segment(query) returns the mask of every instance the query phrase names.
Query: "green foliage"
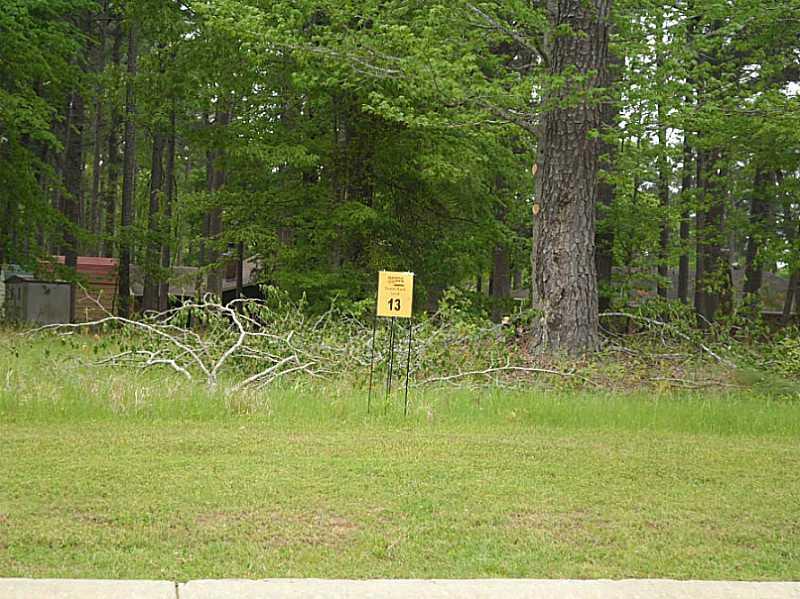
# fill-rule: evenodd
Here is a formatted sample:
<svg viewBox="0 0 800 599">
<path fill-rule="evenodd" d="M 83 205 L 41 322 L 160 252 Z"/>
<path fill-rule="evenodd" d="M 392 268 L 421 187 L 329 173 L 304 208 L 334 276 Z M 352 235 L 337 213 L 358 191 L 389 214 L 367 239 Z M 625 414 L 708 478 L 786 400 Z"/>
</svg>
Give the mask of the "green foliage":
<svg viewBox="0 0 800 599">
<path fill-rule="evenodd" d="M 784 375 L 795 378 L 800 378 L 800 332 L 795 329 L 787 331 L 785 335 L 773 345 L 770 352 L 771 358 L 767 362 L 774 370 Z"/>
<path fill-rule="evenodd" d="M 32 266 L 35 252 L 25 252 L 25 246 L 37 247 L 37 228 L 57 236 L 64 223 L 51 207 L 46 190 L 58 189 L 59 185 L 47 155 L 62 150 L 62 143 L 54 132 L 54 127 L 61 122 L 69 93 L 75 87 L 84 85 L 77 64 L 81 48 L 81 36 L 73 20 L 81 12 L 92 8 L 95 4 L 88 0 L 8 0 L 0 13 L 0 153 L 0 237 L 0 262 L 17 261 Z"/>
<path fill-rule="evenodd" d="M 723 256 L 699 282 L 707 293 L 727 292 L 727 266 L 752 266 L 788 276 L 800 263 L 798 150 L 800 107 L 789 83 L 796 78 L 800 5 L 793 1 L 618 2 L 614 5 L 609 85 L 585 96 L 582 79 L 567 64 L 557 77 L 548 74 L 547 38 L 570 33 L 550 26 L 545 6 L 520 0 L 477 2 L 194 0 L 186 3 L 145 0 L 104 4 L 82 0 L 9 0 L 0 20 L 0 187 L 0 258 L 34 263 L 39 255 L 58 251 L 64 229 L 76 230 L 85 254 L 130 238 L 136 261 L 160 277 L 165 274 L 148 253 L 153 244 L 170 248 L 173 261 L 212 272 L 229 244 L 243 243 L 246 255 L 258 257 L 260 283 L 276 285 L 320 314 L 334 297 L 354 304 L 372 296 L 378 268 L 416 271 L 416 306 L 433 311 L 443 288 L 457 287 L 469 295 L 475 277 L 491 272 L 496 248 L 509 252 L 511 266 L 528 286 L 537 125 L 550 95 L 562 103 L 601 102 L 610 109 L 610 121 L 592 135 L 607 143 L 603 180 L 613 188 L 613 201 L 598 210 L 600 232 L 610 238 L 614 275 L 604 291 L 618 308 L 631 306 L 671 280 L 656 274 L 656 267 L 675 269 L 682 255 L 693 265 L 699 248 L 715 246 Z M 139 36 L 138 73 L 132 82 L 136 98 L 137 162 L 134 227 L 121 232 L 118 200 L 120 179 L 111 180 L 107 143 L 120 144 L 127 51 L 125 35 L 132 26 Z M 68 223 L 60 211 L 69 97 L 80 90 L 88 110 L 83 152 L 85 167 L 82 223 Z M 174 113 L 177 145 L 173 215 L 157 214 L 155 230 L 147 229 L 153 138 L 169 132 Z M 511 313 L 511 301 L 472 294 L 478 310 Z M 100 207 L 88 196 L 96 158 L 100 176 Z M 712 207 L 723 205 L 719 227 L 699 222 Z M 221 215 L 222 233 L 209 232 L 209 214 Z M 760 198 L 769 206 L 764 218 L 752 214 Z M 724 312 L 734 313 L 743 300 L 735 296 Z M 680 222 L 690 223 L 688 238 L 678 237 Z M 87 34 L 78 26 L 85 16 L 92 23 Z M 758 246 L 754 257 L 747 258 L 748 241 Z M 110 131 L 111 114 L 117 115 L 117 131 Z"/>
</svg>

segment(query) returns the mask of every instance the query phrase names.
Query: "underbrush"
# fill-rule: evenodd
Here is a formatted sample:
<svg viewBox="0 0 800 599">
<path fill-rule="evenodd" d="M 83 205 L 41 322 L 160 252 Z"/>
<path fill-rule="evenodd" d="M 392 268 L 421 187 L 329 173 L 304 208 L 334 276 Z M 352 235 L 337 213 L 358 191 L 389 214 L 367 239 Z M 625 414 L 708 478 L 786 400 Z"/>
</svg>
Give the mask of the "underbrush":
<svg viewBox="0 0 800 599">
<path fill-rule="evenodd" d="M 528 344 L 528 331 L 535 313 L 518 314 L 498 325 L 470 310 L 467 300 L 455 292 L 447 293 L 438 313 L 408 321 L 373 320 L 369 303 L 345 306 L 334 303 L 323 315 L 311 315 L 302 302 L 293 302 L 277 290 L 269 289 L 266 301 L 240 300 L 225 307 L 208 299 L 134 321 L 112 317 L 87 325 L 59 325 L 27 331 L 7 331 L 0 339 L 0 358 L 6 365 L 0 372 L 9 390 L 11 378 L 27 375 L 14 365 L 43 358 L 57 368 L 74 366 L 71 380 L 89 379 L 89 385 L 119 378 L 145 383 L 157 379 L 160 393 L 221 394 L 230 405 L 258 406 L 267 391 L 303 388 L 337 389 L 336 393 L 363 393 L 372 378 L 374 397 L 382 397 L 390 370 L 395 389 L 402 389 L 407 373 L 412 393 L 434 388 L 477 389 L 490 388 L 524 391 L 643 393 L 683 391 L 723 393 L 744 392 L 772 399 L 800 399 L 800 336 L 795 328 L 772 332 L 758 322 L 725 322 L 699 329 L 689 308 L 682 305 L 660 302 L 646 303 L 631 312 L 606 313 L 601 319 L 603 339 L 600 351 L 580 357 L 542 354 Z M 135 405 L 139 386 L 123 383 L 119 392 L 109 388 L 110 397 L 126 396 L 125 405 Z M 66 390 L 71 378 L 58 378 Z M 80 397 L 84 384 L 74 392 Z"/>
<path fill-rule="evenodd" d="M 367 379 L 353 384 L 290 377 L 263 389 L 248 388 L 234 392 L 224 383 L 212 389 L 201 383 L 187 381 L 164 370 L 139 373 L 127 370 L 113 371 L 86 368 L 84 360 L 93 354 L 90 341 L 76 348 L 68 345 L 51 348 L 47 357 L 43 344 L 32 345 L 15 360 L 0 365 L 0 425 L 91 423 L 214 422 L 233 427 L 262 424 L 281 431 L 336 430 L 462 430 L 470 434 L 537 428 L 627 431 L 634 434 L 653 432 L 800 437 L 800 402 L 787 400 L 774 394 L 729 387 L 702 390 L 666 388 L 657 391 L 559 388 L 545 381 L 473 387 L 435 385 L 409 388 L 408 413 L 404 414 L 404 389 L 398 384 L 387 395 L 384 378 L 375 381 L 369 412 Z"/>
</svg>

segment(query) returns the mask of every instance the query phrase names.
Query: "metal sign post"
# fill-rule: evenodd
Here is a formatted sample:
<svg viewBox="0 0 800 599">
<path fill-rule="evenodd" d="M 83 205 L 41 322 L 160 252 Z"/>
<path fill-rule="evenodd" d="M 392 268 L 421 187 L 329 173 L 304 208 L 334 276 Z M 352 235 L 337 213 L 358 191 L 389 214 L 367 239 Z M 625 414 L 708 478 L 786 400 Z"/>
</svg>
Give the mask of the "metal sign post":
<svg viewBox="0 0 800 599">
<path fill-rule="evenodd" d="M 388 405 L 394 371 L 394 357 L 396 333 L 396 318 L 412 319 L 414 273 L 400 272 L 379 271 L 376 313 L 373 323 L 367 413 L 371 411 L 371 396 L 373 380 L 374 360 L 374 350 L 377 322 L 378 317 L 391 318 L 391 323 L 389 341 L 389 352 L 387 358 L 387 375 L 385 396 Z M 406 372 L 404 407 L 404 415 L 407 415 L 408 403 L 408 390 L 413 329 L 413 325 L 410 321 L 409 328 L 409 342 Z"/>
<path fill-rule="evenodd" d="M 375 338 L 376 334 L 377 316 L 373 316 L 373 324 L 371 342 L 370 372 L 369 377 L 369 389 L 368 396 L 367 413 L 370 414 L 371 400 L 371 394 L 373 379 L 374 351 Z"/>
<path fill-rule="evenodd" d="M 394 360 L 395 332 L 395 324 L 396 320 L 393 316 L 391 320 L 390 336 L 390 340 L 389 342 L 390 348 L 387 360 L 388 360 L 386 391 L 385 399 L 388 403 L 388 398 L 390 393 L 392 380 Z"/>
<path fill-rule="evenodd" d="M 409 326 L 408 349 L 407 357 L 406 378 L 405 384 L 404 403 L 404 416 L 407 416 L 408 402 L 408 391 L 409 381 L 410 365 L 412 346 L 413 323 L 413 319 L 409 319 Z"/>
</svg>

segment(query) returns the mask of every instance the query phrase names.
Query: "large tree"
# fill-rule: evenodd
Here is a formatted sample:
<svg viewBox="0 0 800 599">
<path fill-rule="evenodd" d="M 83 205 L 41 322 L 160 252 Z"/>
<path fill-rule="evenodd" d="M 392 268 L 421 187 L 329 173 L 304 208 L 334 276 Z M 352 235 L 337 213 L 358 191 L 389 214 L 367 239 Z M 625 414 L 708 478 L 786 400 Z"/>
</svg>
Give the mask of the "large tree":
<svg viewBox="0 0 800 599">
<path fill-rule="evenodd" d="M 130 269 L 132 254 L 132 230 L 134 211 L 133 203 L 135 190 L 136 164 L 136 101 L 134 83 L 137 71 L 138 46 L 137 41 L 137 25 L 133 19 L 129 17 L 128 28 L 127 61 L 127 74 L 128 78 L 126 82 L 124 151 L 123 160 L 124 165 L 121 216 L 121 233 L 119 279 L 119 314 L 124 317 L 128 317 L 131 311 L 130 298 Z"/>
<path fill-rule="evenodd" d="M 543 312 L 535 341 L 543 349 L 550 351 L 582 352 L 595 350 L 598 345 L 598 299 L 595 260 L 595 211 L 598 189 L 599 144 L 596 134 L 601 125 L 602 107 L 596 93 L 607 79 L 610 0 L 559 0 L 547 2 L 551 29 L 547 51 L 552 88 L 543 98 L 543 111 L 538 141 L 539 152 L 536 201 L 540 208 L 534 220 L 534 252 L 533 257 L 536 298 Z"/>
</svg>

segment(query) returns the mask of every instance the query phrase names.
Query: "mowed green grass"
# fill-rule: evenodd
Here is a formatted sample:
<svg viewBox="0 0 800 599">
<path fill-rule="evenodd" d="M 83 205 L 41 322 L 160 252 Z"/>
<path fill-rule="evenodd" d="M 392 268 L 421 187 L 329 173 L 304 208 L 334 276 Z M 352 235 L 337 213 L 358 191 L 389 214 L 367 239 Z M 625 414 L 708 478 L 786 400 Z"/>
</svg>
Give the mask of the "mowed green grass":
<svg viewBox="0 0 800 599">
<path fill-rule="evenodd" d="M 222 389 L 208 391 L 163 372 L 147 374 L 91 369 L 74 360 L 84 349 L 42 343 L 20 346 L 0 359 L 0 576 L 192 579 L 210 577 L 665 577 L 711 579 L 800 580 L 800 402 L 750 394 L 617 395 L 534 388 L 512 390 L 412 390 L 410 416 L 403 419 L 401 394 L 384 403 L 381 393 L 367 416 L 365 390 L 330 384 L 291 384 L 265 392 L 232 395 Z"/>
</svg>

